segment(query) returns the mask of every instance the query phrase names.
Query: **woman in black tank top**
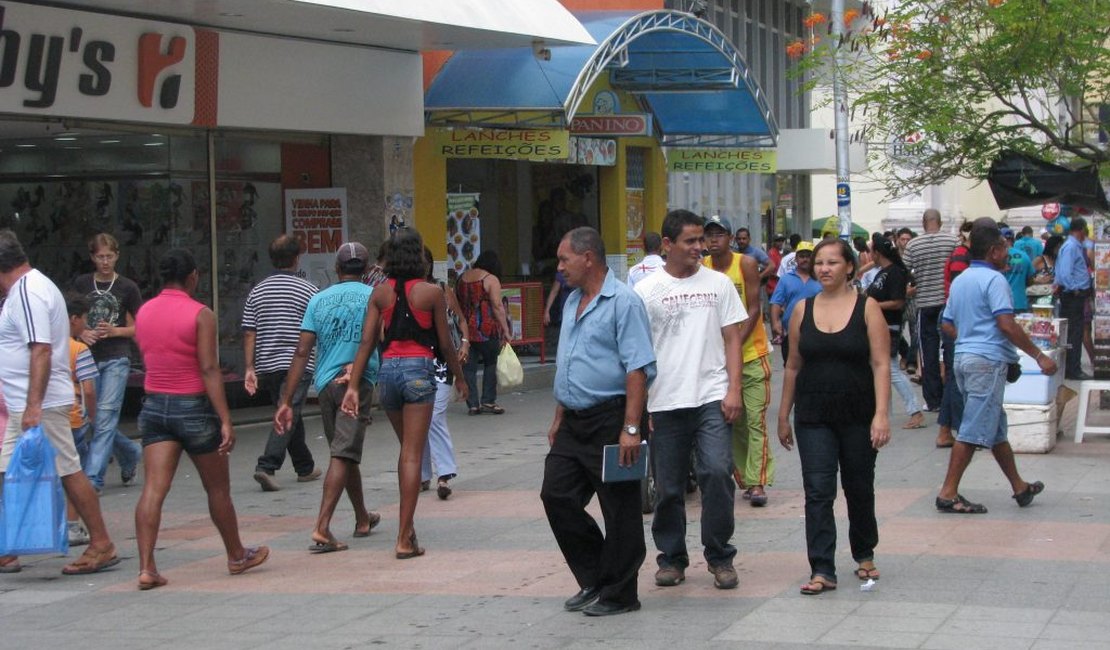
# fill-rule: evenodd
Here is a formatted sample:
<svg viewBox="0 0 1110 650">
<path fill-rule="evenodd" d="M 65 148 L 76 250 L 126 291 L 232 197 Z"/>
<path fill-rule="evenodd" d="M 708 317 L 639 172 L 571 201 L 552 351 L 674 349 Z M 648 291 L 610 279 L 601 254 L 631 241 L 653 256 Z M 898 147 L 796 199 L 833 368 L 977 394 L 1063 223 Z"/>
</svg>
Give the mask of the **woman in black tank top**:
<svg viewBox="0 0 1110 650">
<path fill-rule="evenodd" d="M 881 310 L 874 300 L 858 294 L 850 284 L 858 266 L 850 247 L 841 240 L 828 240 L 815 247 L 814 276 L 822 283 L 822 292 L 794 309 L 789 326 L 789 339 L 793 341 L 787 361 L 778 421 L 779 440 L 789 451 L 797 434 L 805 497 L 807 550 L 811 569 L 811 580 L 801 587 L 801 594 L 812 595 L 837 588 L 835 561 L 836 529 L 833 507 L 837 492 L 836 479 L 839 468 L 849 516 L 849 538 L 853 557 L 859 566 L 855 574 L 861 581 L 880 577 L 872 557 L 879 538 L 874 505 L 874 467 L 878 449 L 889 441 L 890 357 L 890 334 Z M 788 419 L 794 409 L 794 431 Z"/>
</svg>

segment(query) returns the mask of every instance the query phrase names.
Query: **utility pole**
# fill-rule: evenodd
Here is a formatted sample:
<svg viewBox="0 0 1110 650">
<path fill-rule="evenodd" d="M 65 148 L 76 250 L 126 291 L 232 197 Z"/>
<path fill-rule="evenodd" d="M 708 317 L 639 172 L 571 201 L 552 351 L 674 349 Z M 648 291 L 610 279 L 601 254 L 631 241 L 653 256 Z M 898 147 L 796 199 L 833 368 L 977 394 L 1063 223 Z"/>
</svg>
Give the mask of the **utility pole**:
<svg viewBox="0 0 1110 650">
<path fill-rule="evenodd" d="M 852 226 L 851 207 L 851 193 L 849 180 L 849 126 L 846 88 L 842 79 L 843 55 L 842 41 L 845 29 L 844 20 L 844 0 L 831 0 L 831 31 L 833 54 L 833 96 L 835 121 L 834 126 L 836 169 L 837 214 L 840 230 L 840 239 L 851 241 Z"/>
</svg>

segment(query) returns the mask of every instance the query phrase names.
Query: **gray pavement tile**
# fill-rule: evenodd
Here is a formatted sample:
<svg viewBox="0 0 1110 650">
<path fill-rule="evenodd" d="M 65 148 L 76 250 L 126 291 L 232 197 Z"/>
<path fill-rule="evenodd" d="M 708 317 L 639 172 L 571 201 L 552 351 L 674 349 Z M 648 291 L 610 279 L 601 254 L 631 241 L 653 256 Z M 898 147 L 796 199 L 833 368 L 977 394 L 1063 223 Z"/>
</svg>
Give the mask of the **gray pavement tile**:
<svg viewBox="0 0 1110 650">
<path fill-rule="evenodd" d="M 832 629 L 829 634 L 854 635 L 860 642 L 872 640 L 868 637 L 872 632 L 879 633 L 901 633 L 927 634 L 934 632 L 943 627 L 945 619 L 921 617 L 913 615 L 906 616 L 854 616 L 846 619 Z M 821 639 L 826 640 L 827 635 Z"/>
<path fill-rule="evenodd" d="M 928 635 L 924 633 L 872 630 L 860 627 L 838 625 L 818 639 L 818 644 L 845 645 L 857 646 L 861 644 L 866 644 L 889 648 L 917 648 L 925 641 Z"/>
<path fill-rule="evenodd" d="M 952 604 L 916 602 L 893 602 L 874 601 L 861 604 L 856 611 L 859 616 L 864 617 L 912 617 L 926 619 L 945 619 L 957 610 L 958 605 Z"/>
<path fill-rule="evenodd" d="M 1027 650 L 1032 647 L 1036 639 L 1026 639 L 1011 637 L 970 637 L 962 634 L 938 633 L 928 637 L 921 647 L 930 650 Z"/>
<path fill-rule="evenodd" d="M 836 598 L 840 595 L 839 588 L 837 592 L 832 592 L 816 597 L 809 597 L 803 596 L 796 591 L 786 596 L 769 599 L 763 602 L 756 608 L 755 612 L 760 614 L 783 613 L 798 615 L 814 614 L 833 615 L 846 615 L 856 611 L 861 607 L 860 603 L 848 600 Z"/>
<path fill-rule="evenodd" d="M 1098 642 L 1110 642 L 1110 622 L 1105 622 L 1100 625 L 1082 625 L 1051 623 L 1046 626 L 1040 635 L 1040 639 L 1049 640 L 1071 641 L 1077 643 Z"/>
<path fill-rule="evenodd" d="M 1104 642 L 1092 640 L 1086 641 L 1081 644 L 1077 644 L 1074 640 L 1063 641 L 1057 640 L 1043 640 L 1038 640 L 1031 646 L 1031 650 L 1075 650 L 1080 647 L 1083 650 L 1110 650 L 1110 642 Z"/>
<path fill-rule="evenodd" d="M 722 633 L 716 636 L 714 640 L 758 641 L 800 643 L 815 642 L 832 628 L 844 620 L 846 615 L 836 614 L 770 612 L 755 611 L 734 623 Z"/>
<path fill-rule="evenodd" d="M 1024 622 L 1017 620 L 993 620 L 964 616 L 957 612 L 944 626 L 944 632 L 954 634 L 960 634 L 972 637 L 1012 637 L 1036 639 L 1046 627 L 1044 622 Z"/>
<path fill-rule="evenodd" d="M 953 621 L 961 621 L 976 622 L 980 621 L 1025 623 L 1026 624 L 1046 624 L 1051 620 L 1055 612 L 1053 609 L 1037 608 L 1017 608 L 993 606 L 962 605 L 953 616 Z M 1027 636 L 1019 634 L 1014 634 L 1006 636 Z"/>
<path fill-rule="evenodd" d="M 1110 625 L 1110 602 L 1103 602 L 1103 606 L 1109 608 L 1102 611 L 1081 611 L 1067 610 L 1057 611 L 1050 621 L 1051 624 L 1056 625 L 1095 626 L 1101 626 Z"/>
</svg>

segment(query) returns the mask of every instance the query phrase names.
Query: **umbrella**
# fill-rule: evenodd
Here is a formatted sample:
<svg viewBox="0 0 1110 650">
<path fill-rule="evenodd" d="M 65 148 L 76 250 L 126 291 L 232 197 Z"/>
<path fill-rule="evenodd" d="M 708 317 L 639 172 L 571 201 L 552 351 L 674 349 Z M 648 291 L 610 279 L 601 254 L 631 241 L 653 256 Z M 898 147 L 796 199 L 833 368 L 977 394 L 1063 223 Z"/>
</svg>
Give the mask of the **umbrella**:
<svg viewBox="0 0 1110 650">
<path fill-rule="evenodd" d="M 1006 209 L 1055 202 L 1105 211 L 1110 210 L 1106 195 L 1101 186 L 1097 168 L 1090 166 L 1074 170 L 1012 151 L 1002 153 L 992 164 L 987 178 L 999 209 Z"/>
<path fill-rule="evenodd" d="M 812 222 L 812 232 L 814 237 L 822 237 L 824 232 L 834 232 L 839 234 L 840 230 L 839 225 L 839 219 L 836 215 L 823 218 L 817 219 Z M 870 238 L 870 233 L 865 229 L 853 222 L 851 230 L 852 237 L 859 237 Z"/>
</svg>

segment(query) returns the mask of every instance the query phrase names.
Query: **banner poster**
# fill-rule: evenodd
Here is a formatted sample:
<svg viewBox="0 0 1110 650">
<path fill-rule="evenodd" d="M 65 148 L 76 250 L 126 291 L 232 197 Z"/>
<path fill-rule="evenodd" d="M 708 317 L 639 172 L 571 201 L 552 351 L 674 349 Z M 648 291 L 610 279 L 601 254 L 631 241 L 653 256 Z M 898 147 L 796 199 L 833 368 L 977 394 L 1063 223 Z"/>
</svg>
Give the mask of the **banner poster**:
<svg viewBox="0 0 1110 650">
<path fill-rule="evenodd" d="M 627 188 L 626 193 L 626 248 L 627 264 L 629 268 L 640 262 L 644 256 L 645 207 L 644 190 L 637 188 Z"/>
<path fill-rule="evenodd" d="M 1093 369 L 1096 378 L 1103 379 L 1110 378 L 1110 241 L 1101 240 L 1094 242 L 1091 257 L 1094 266 L 1093 281 L 1094 294 L 1093 303 L 1094 314 L 1092 328 L 1092 336 L 1094 347 Z M 1100 234 L 1097 228 L 1099 224 L 1096 220 L 1096 237 Z M 1083 352 L 1069 350 L 1068 354 Z"/>
<path fill-rule="evenodd" d="M 523 301 L 520 287 L 503 287 L 501 293 L 501 299 L 506 313 L 507 323 L 512 333 L 511 340 L 517 341 L 523 338 Z"/>
<path fill-rule="evenodd" d="M 302 242 L 304 252 L 301 257 L 299 274 L 321 289 L 329 286 L 337 280 L 335 273 L 335 256 L 341 245 L 348 241 L 348 221 L 347 194 L 345 188 L 317 188 L 311 189 L 285 190 L 286 231 Z"/>
<path fill-rule="evenodd" d="M 480 253 L 480 230 L 479 193 L 448 193 L 447 198 L 448 212 L 446 216 L 447 252 L 447 269 L 457 275 L 462 273 L 473 265 Z"/>
<path fill-rule="evenodd" d="M 775 149 L 744 149 L 707 147 L 699 149 L 693 148 L 671 148 L 666 151 L 667 170 L 674 172 L 717 173 L 755 173 L 768 174 L 777 172 L 777 153 Z"/>
</svg>

